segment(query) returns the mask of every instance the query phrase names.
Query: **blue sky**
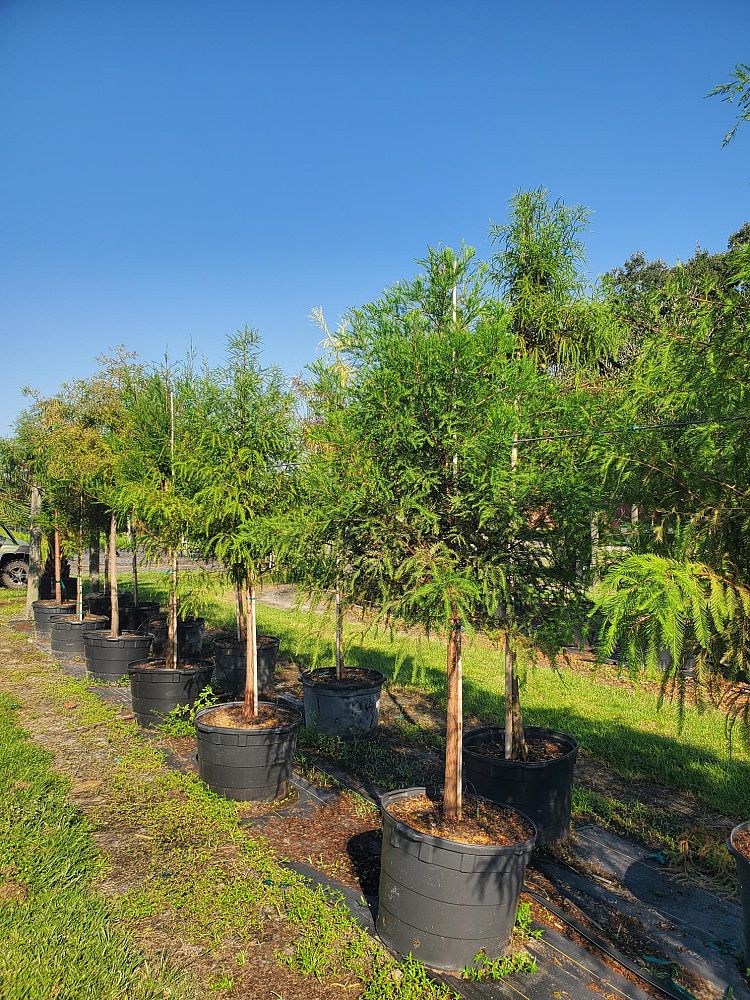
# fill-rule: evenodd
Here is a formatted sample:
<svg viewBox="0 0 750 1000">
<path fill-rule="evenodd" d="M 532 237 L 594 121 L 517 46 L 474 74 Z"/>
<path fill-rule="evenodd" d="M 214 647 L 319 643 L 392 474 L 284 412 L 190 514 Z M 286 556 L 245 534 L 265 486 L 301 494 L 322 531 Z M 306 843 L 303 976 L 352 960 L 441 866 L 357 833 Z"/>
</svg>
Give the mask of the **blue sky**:
<svg viewBox="0 0 750 1000">
<path fill-rule="evenodd" d="M 502 221 L 512 192 L 542 184 L 568 203 L 583 202 L 594 211 L 588 242 L 591 273 L 600 273 L 638 250 L 670 260 L 688 257 L 698 243 L 714 251 L 750 216 L 750 128 L 723 151 L 720 144 L 734 112 L 705 93 L 750 55 L 750 4 L 745 0 L 652 0 L 646 3 L 474 0 L 473 4 L 430 0 L 263 2 L 228 0 L 0 0 L 0 373 L 0 434 L 5 433 L 24 402 L 19 388 L 26 383 L 51 393 L 63 380 L 91 372 L 96 355 L 122 342 L 148 360 L 182 353 L 188 343 L 217 360 L 225 333 L 247 323 L 262 330 L 266 357 L 293 375 L 314 356 L 321 336 L 307 319 L 311 307 L 322 304 L 331 323 L 349 306 L 368 301 L 394 280 L 411 272 L 427 244 L 469 242 L 486 254 L 488 221 Z"/>
</svg>

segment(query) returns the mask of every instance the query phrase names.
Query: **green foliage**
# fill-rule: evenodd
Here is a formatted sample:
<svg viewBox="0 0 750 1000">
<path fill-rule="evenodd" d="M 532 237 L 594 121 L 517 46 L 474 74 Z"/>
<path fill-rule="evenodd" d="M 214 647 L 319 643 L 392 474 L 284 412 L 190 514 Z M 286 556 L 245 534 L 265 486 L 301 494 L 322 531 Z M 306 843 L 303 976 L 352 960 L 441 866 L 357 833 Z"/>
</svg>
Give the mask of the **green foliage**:
<svg viewBox="0 0 750 1000">
<path fill-rule="evenodd" d="M 167 714 L 158 728 L 165 736 L 174 738 L 195 736 L 195 717 L 199 711 L 216 705 L 219 701 L 218 693 L 209 684 L 199 693 L 192 706 L 178 705 Z"/>
<path fill-rule="evenodd" d="M 740 63 L 736 65 L 730 80 L 715 87 L 707 96 L 721 96 L 724 102 L 737 105 L 738 112 L 736 121 L 724 137 L 722 146 L 726 146 L 734 137 L 740 124 L 750 122 L 750 65 Z"/>
<path fill-rule="evenodd" d="M 194 537 L 227 568 L 234 583 L 258 580 L 269 569 L 282 520 L 292 507 L 298 447 L 296 401 L 280 370 L 261 366 L 258 334 L 247 327 L 228 338 L 225 366 L 202 373 L 199 416 L 185 461 L 194 490 L 194 519 L 190 529 Z"/>
<path fill-rule="evenodd" d="M 558 442 L 541 442 L 511 471 L 513 437 L 535 437 L 583 418 L 583 394 L 549 376 L 531 357 L 518 350 L 508 311 L 486 292 L 486 271 L 470 251 L 430 250 L 420 274 L 389 289 L 381 300 L 353 311 L 338 337 L 334 363 L 314 365 L 305 391 L 308 401 L 303 499 L 294 546 L 331 582 L 334 560 L 325 563 L 325 545 L 340 539 L 347 565 L 344 583 L 349 599 L 368 602 L 386 617 L 418 621 L 428 628 L 446 627 L 455 609 L 465 624 L 490 627 L 510 612 L 520 628 L 575 607 L 577 549 L 587 534 L 592 487 L 572 451 Z M 457 289 L 456 320 L 452 319 L 454 283 Z"/>
<path fill-rule="evenodd" d="M 491 960 L 481 952 L 476 956 L 474 965 L 466 968 L 462 971 L 462 977 L 469 981 L 500 981 L 514 974 L 524 974 L 529 975 L 537 972 L 537 963 L 533 956 L 524 951 L 520 951 Z"/>
<path fill-rule="evenodd" d="M 731 238 L 727 252 L 713 256 L 700 251 L 687 263 L 670 269 L 639 264 L 613 275 L 612 289 L 622 316 L 632 312 L 633 352 L 610 386 L 606 433 L 595 442 L 610 495 L 637 501 L 644 513 L 629 540 L 641 558 L 628 557 L 622 566 L 615 566 L 597 596 L 597 610 L 604 618 L 603 651 L 621 642 L 631 667 L 661 659 L 667 689 L 678 691 L 682 707 L 686 689 L 686 669 L 700 683 L 720 673 L 731 679 L 746 671 L 750 660 L 747 594 L 750 559 L 750 477 L 746 457 L 750 443 L 750 416 L 747 393 L 750 376 L 750 229 L 746 226 Z M 738 718 L 747 737 L 748 701 L 740 690 L 729 707 L 729 731 Z"/>
<path fill-rule="evenodd" d="M 125 379 L 122 390 L 122 424 L 114 440 L 114 479 L 111 500 L 120 517 L 131 516 L 150 553 L 157 554 L 181 549 L 195 517 L 195 484 L 191 476 L 191 454 L 198 423 L 200 384 L 194 369 L 192 357 L 180 362 L 138 369 Z"/>
<path fill-rule="evenodd" d="M 512 318 L 512 324 L 521 350 L 534 356 L 540 365 L 574 370 L 614 351 L 620 332 L 606 302 L 583 277 L 585 254 L 582 236 L 588 225 L 589 211 L 582 206 L 567 207 L 559 200 L 552 202 L 546 189 L 517 192 L 510 201 L 509 221 L 504 225 L 492 224 L 490 233 L 498 248 L 492 260 L 491 274 L 504 296 Z"/>
</svg>

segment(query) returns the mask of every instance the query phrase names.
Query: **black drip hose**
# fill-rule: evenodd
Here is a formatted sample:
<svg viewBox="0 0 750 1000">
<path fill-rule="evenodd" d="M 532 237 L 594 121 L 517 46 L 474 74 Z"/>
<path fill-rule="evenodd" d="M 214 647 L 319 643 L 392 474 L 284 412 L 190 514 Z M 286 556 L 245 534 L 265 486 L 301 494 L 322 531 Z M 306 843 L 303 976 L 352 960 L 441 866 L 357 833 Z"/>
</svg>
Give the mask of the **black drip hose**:
<svg viewBox="0 0 750 1000">
<path fill-rule="evenodd" d="M 535 890 L 524 884 L 523 891 L 596 949 L 600 951 L 649 986 L 671 1000 L 686 1000 L 691 995 L 685 989 L 675 989 L 673 985 L 657 979 L 645 971 L 607 942 L 594 935 Z"/>
</svg>

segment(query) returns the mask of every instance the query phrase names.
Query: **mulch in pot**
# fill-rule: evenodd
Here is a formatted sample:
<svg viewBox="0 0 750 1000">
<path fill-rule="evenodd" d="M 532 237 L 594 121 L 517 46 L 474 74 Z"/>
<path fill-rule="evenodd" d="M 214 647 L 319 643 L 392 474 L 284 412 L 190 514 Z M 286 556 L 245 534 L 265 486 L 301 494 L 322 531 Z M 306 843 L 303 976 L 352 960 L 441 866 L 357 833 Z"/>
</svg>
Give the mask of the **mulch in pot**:
<svg viewBox="0 0 750 1000">
<path fill-rule="evenodd" d="M 750 861 L 750 830 L 745 829 L 736 834 L 732 840 L 732 843 L 735 849 L 746 858 Z"/>
<path fill-rule="evenodd" d="M 323 685 L 330 686 L 335 685 L 340 688 L 355 687 L 372 684 L 379 675 L 374 672 L 364 668 L 345 668 L 342 679 L 337 679 L 334 668 L 320 668 L 304 673 L 305 680 L 312 685 Z"/>
<path fill-rule="evenodd" d="M 533 826 L 516 811 L 474 796 L 463 796 L 463 819 L 459 821 L 445 819 L 442 800 L 430 798 L 424 794 L 394 802 L 387 809 L 394 818 L 421 833 L 461 843 L 485 846 L 510 846 L 523 843 L 534 836 Z"/>
<path fill-rule="evenodd" d="M 525 763 L 542 763 L 558 759 L 567 755 L 570 751 L 570 747 L 562 747 L 559 741 L 543 737 L 527 736 L 526 743 L 528 754 Z M 487 757 L 505 759 L 505 745 L 503 740 L 487 740 L 480 742 L 472 742 L 470 749 L 472 753 Z"/>
<path fill-rule="evenodd" d="M 256 716 L 250 719 L 244 719 L 241 706 L 220 706 L 202 715 L 200 721 L 207 725 L 242 730 L 258 730 L 289 726 L 296 722 L 300 716 L 297 712 L 274 705 L 261 705 Z"/>
</svg>

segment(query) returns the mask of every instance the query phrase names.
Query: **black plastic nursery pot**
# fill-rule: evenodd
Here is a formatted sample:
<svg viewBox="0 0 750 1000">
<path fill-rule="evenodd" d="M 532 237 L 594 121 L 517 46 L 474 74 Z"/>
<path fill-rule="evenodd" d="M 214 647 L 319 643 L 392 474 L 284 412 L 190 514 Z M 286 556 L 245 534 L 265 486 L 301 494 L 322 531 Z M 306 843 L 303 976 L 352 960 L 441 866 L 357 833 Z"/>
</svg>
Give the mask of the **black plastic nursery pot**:
<svg viewBox="0 0 750 1000">
<path fill-rule="evenodd" d="M 214 670 L 211 683 L 231 698 L 242 698 L 245 689 L 246 667 L 246 651 L 244 642 L 226 638 L 214 639 Z M 257 640 L 258 683 L 259 692 L 269 692 L 273 689 L 276 664 L 280 641 L 277 637 L 258 635 Z"/>
<path fill-rule="evenodd" d="M 302 674 L 305 727 L 332 736 L 360 736 L 373 732 L 378 724 L 380 697 L 385 675 L 375 670 L 349 667 L 350 676 L 337 681 L 334 668 L 322 668 Z"/>
<path fill-rule="evenodd" d="M 83 598 L 83 602 L 91 614 L 102 615 L 110 615 L 111 611 L 111 593 L 104 593 L 96 592 L 87 595 Z M 122 592 L 118 592 L 118 601 L 121 615 L 132 605 L 133 599 L 132 593 L 128 591 Z M 158 611 L 158 604 L 155 609 Z"/>
<path fill-rule="evenodd" d="M 50 622 L 52 617 L 75 614 L 76 608 L 75 602 L 67 601 L 59 604 L 52 600 L 42 600 L 33 602 L 33 612 L 36 632 L 38 636 L 47 636 L 50 631 Z"/>
<path fill-rule="evenodd" d="M 131 662 L 128 667 L 130 678 L 133 711 L 137 721 L 144 727 L 155 727 L 173 710 L 179 706 L 192 707 L 199 694 L 210 682 L 212 667 L 211 663 L 187 664 L 173 668 L 167 667 L 163 660 L 154 659 Z"/>
<path fill-rule="evenodd" d="M 445 971 L 454 971 L 471 965 L 481 950 L 491 959 L 500 957 L 510 940 L 528 861 L 535 843 L 535 835 L 521 843 L 508 846 L 490 846 L 466 844 L 419 832 L 392 816 L 388 809 L 399 800 L 425 794 L 425 788 L 411 788 L 387 793 L 381 799 L 383 833 L 377 928 L 380 938 L 389 949 L 402 956 L 411 954 L 429 967 Z"/>
<path fill-rule="evenodd" d="M 87 632 L 104 630 L 109 628 L 109 619 L 105 616 L 86 615 L 80 622 L 76 615 L 64 614 L 50 618 L 50 647 L 52 652 L 67 656 L 84 655 L 84 637 Z"/>
<path fill-rule="evenodd" d="M 552 759 L 536 762 L 509 761 L 499 756 L 491 756 L 477 751 L 478 745 L 488 742 L 504 746 L 504 730 L 499 727 L 486 727 L 468 732 L 463 738 L 463 778 L 472 792 L 496 802 L 514 807 L 532 820 L 538 829 L 537 846 L 557 842 L 568 836 L 571 816 L 573 775 L 578 749 L 578 742 L 569 735 L 552 730 L 535 727 L 524 727 L 527 739 L 539 738 L 559 749 L 559 755 Z"/>
<path fill-rule="evenodd" d="M 735 861 L 744 915 L 744 937 L 745 947 L 744 960 L 746 966 L 750 966 L 750 859 L 745 854 L 741 853 L 734 844 L 740 833 L 746 832 L 750 833 L 750 820 L 735 827 L 728 838 L 727 845 L 729 851 Z"/>
<path fill-rule="evenodd" d="M 145 623 L 159 614 L 159 606 L 158 602 L 145 602 L 138 605 L 126 605 L 120 612 L 120 622 L 121 628 L 125 631 L 136 631 L 142 627 Z"/>
<path fill-rule="evenodd" d="M 113 637 L 110 632 L 102 631 L 84 633 L 84 650 L 88 677 L 104 681 L 115 682 L 128 673 L 128 667 L 130 663 L 143 660 L 147 657 L 152 637 L 149 633 L 124 633 Z"/>
<path fill-rule="evenodd" d="M 201 657 L 204 625 L 204 619 L 198 618 L 178 619 L 177 637 L 178 643 L 178 660 L 184 660 L 198 659 Z M 145 627 L 153 636 L 152 656 L 158 659 L 166 654 L 168 629 L 166 615 L 158 615 L 149 619 Z"/>
<path fill-rule="evenodd" d="M 260 729 L 239 729 L 210 724 L 212 708 L 201 710 L 195 717 L 199 772 L 202 779 L 213 791 L 229 799 L 240 801 L 270 800 L 286 795 L 291 774 L 298 732 L 302 723 L 302 715 L 288 705 L 282 705 L 284 712 L 289 714 L 291 722 L 283 725 Z M 226 709 L 242 707 L 239 701 L 220 706 Z M 259 706 L 278 706 L 279 702 L 260 702 Z"/>
</svg>

